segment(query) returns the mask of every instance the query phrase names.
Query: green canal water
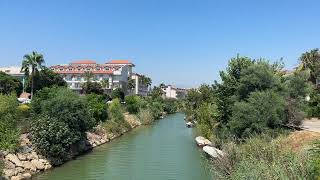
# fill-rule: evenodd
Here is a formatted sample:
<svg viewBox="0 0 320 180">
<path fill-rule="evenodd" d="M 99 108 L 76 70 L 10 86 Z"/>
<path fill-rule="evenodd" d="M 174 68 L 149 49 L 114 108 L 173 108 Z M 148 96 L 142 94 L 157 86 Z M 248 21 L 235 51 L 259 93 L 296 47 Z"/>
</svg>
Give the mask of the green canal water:
<svg viewBox="0 0 320 180">
<path fill-rule="evenodd" d="M 186 128 L 183 119 L 184 115 L 178 113 L 167 117 L 158 121 L 152 126 L 138 128 L 111 142 L 96 148 L 91 152 L 52 170 L 41 174 L 35 177 L 35 179 L 42 180 L 62 180 L 66 179 L 75 180 L 166 180 L 207 180 L 212 179 L 209 171 L 207 167 L 207 161 L 200 149 L 195 145 L 194 138 L 194 130 Z"/>
</svg>

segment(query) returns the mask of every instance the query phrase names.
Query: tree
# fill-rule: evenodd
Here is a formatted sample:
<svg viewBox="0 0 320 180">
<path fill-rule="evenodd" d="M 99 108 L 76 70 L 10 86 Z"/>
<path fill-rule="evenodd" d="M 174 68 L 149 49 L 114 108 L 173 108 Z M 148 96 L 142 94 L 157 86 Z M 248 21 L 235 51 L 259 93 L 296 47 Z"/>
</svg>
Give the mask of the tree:
<svg viewBox="0 0 320 180">
<path fill-rule="evenodd" d="M 124 121 L 124 119 L 123 110 L 119 99 L 113 99 L 111 104 L 109 105 L 108 110 L 109 113 L 112 121 L 119 122 Z"/>
<path fill-rule="evenodd" d="M 233 108 L 233 112 L 229 126 L 232 134 L 239 138 L 245 138 L 249 137 L 254 134 L 259 134 L 265 132 L 269 129 L 273 129 L 278 128 L 286 121 L 284 112 L 285 110 L 285 99 L 281 95 L 271 90 L 267 90 L 269 91 L 254 92 L 250 94 L 249 98 L 245 101 L 236 102 Z"/>
<path fill-rule="evenodd" d="M 21 81 L 16 78 L 9 75 L 3 72 L 0 72 L 0 93 L 3 94 L 8 94 L 6 95 L 13 93 L 11 92 L 15 92 L 16 95 L 20 95 L 22 91 L 22 85 Z"/>
<path fill-rule="evenodd" d="M 82 91 L 86 94 L 94 93 L 96 94 L 100 94 L 100 95 L 104 94 L 104 90 L 102 88 L 101 84 L 96 82 L 92 82 L 88 81 L 89 82 L 85 82 L 82 86 Z"/>
<path fill-rule="evenodd" d="M 152 84 L 152 79 L 143 75 L 139 78 L 141 78 L 141 83 L 146 86 L 148 87 L 149 86 Z"/>
<path fill-rule="evenodd" d="M 158 100 L 162 99 L 162 97 L 164 93 L 164 91 L 159 87 L 154 86 L 150 93 L 151 96 L 153 100 Z"/>
<path fill-rule="evenodd" d="M 109 80 L 107 79 L 103 79 L 100 83 L 103 89 L 108 88 L 109 88 Z"/>
<path fill-rule="evenodd" d="M 132 91 L 135 87 L 135 79 L 128 78 L 128 88 L 132 94 Z"/>
<path fill-rule="evenodd" d="M 126 96 L 125 99 L 127 109 L 130 114 L 136 114 L 138 113 L 140 108 L 140 104 L 141 98 L 139 96 L 133 95 L 131 96 Z"/>
<path fill-rule="evenodd" d="M 36 71 L 33 78 L 31 78 L 29 78 L 29 82 L 31 82 L 34 78 L 34 92 L 38 91 L 46 87 L 51 87 L 56 86 L 67 87 L 67 85 L 66 80 L 65 82 L 62 76 L 54 72 L 48 68 L 43 66 L 41 71 Z M 28 87 L 28 89 L 30 88 L 32 87 Z M 28 83 L 31 84 L 33 84 L 32 83 Z"/>
<path fill-rule="evenodd" d="M 86 71 L 84 74 L 85 80 L 86 82 L 90 82 L 94 75 L 93 74 L 91 71 Z"/>
<path fill-rule="evenodd" d="M 34 111 L 34 121 L 31 126 L 32 141 L 40 153 L 48 158 L 53 164 L 57 165 L 68 159 L 68 154 L 72 145 L 85 140 L 86 136 L 85 132 L 93 128 L 97 123 L 93 117 L 93 113 L 91 113 L 88 105 L 84 98 L 80 98 L 76 93 L 66 88 L 44 88 L 36 94 L 31 104 Z"/>
<path fill-rule="evenodd" d="M 302 70 L 310 70 L 310 81 L 314 84 L 315 84 L 317 83 L 317 79 L 320 78 L 320 54 L 319 49 L 314 49 L 308 52 L 303 53 L 300 58 L 300 61 L 302 65 Z"/>
<path fill-rule="evenodd" d="M 121 99 L 119 100 L 124 101 L 125 95 L 122 89 L 120 88 L 116 88 L 118 89 L 114 89 L 111 93 L 111 98 L 114 99 Z"/>
<path fill-rule="evenodd" d="M 23 59 L 22 66 L 22 71 L 25 72 L 26 76 L 29 76 L 30 74 L 31 73 L 31 98 L 33 97 L 34 89 L 34 80 L 35 72 L 40 70 L 41 68 L 42 70 L 42 65 L 44 62 L 44 60 L 43 55 L 34 51 L 30 54 L 26 54 Z M 31 72 L 30 71 L 31 69 Z"/>
<path fill-rule="evenodd" d="M 85 96 L 85 98 L 87 102 L 90 113 L 92 113 L 93 117 L 95 118 L 96 122 L 103 122 L 107 120 L 108 116 L 108 107 L 104 98 L 102 95 L 93 94 L 89 94 Z"/>
</svg>

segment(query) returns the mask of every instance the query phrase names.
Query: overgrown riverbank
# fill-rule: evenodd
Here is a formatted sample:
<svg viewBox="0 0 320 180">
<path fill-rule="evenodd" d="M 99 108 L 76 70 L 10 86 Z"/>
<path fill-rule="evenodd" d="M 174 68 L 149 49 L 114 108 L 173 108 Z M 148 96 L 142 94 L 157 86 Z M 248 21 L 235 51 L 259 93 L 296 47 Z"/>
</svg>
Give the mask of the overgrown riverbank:
<svg viewBox="0 0 320 180">
<path fill-rule="evenodd" d="M 18 105 L 15 95 L 0 95 L 0 111 L 3 125 L 0 129 L 0 147 L 3 151 L 1 156 L 4 164 L 4 177 L 14 179 L 22 179 L 29 178 L 32 174 L 40 172 L 55 166 L 58 166 L 80 154 L 84 153 L 94 147 L 107 142 L 125 133 L 138 126 L 151 124 L 165 114 L 176 112 L 175 101 L 162 99 L 161 95 L 152 97 L 126 96 L 123 104 L 117 96 L 107 103 L 104 96 L 92 93 L 91 94 L 79 95 L 64 87 L 60 88 L 55 87 L 41 89 L 35 94 L 30 105 Z M 19 133 L 22 133 L 23 141 L 19 140 Z"/>
<path fill-rule="evenodd" d="M 318 78 L 319 72 L 314 70 L 314 66 L 319 67 L 318 62 L 320 56 L 318 51 L 312 51 L 313 55 L 308 52 L 301 56 L 301 66 L 294 71 L 290 72 L 283 70 L 283 64 L 279 62 L 272 63 L 263 59 L 256 60 L 238 56 L 230 60 L 226 70 L 220 72 L 221 82 L 215 82 L 211 85 L 203 85 L 198 88 L 189 91 L 184 103 L 184 108 L 189 120 L 197 121 L 197 129 L 199 134 L 211 140 L 216 147 L 224 151 L 226 155 L 212 161 L 215 179 L 314 179 L 319 177 L 319 146 L 316 142 L 319 137 L 312 139 L 311 145 L 307 146 L 301 140 L 298 151 L 289 148 L 289 143 L 283 143 L 285 139 L 289 138 L 302 123 L 306 116 L 317 116 L 319 100 L 319 89 L 314 80 L 316 73 Z"/>
</svg>

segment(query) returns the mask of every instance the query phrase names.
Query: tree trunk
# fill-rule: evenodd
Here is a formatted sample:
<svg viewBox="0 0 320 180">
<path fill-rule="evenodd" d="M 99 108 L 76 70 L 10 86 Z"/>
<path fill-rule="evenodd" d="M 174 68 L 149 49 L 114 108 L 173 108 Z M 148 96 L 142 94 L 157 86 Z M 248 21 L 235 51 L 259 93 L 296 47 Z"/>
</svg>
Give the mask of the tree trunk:
<svg viewBox="0 0 320 180">
<path fill-rule="evenodd" d="M 34 89 L 34 68 L 32 68 L 31 79 L 32 79 L 31 86 L 31 98 L 32 100 L 33 96 L 34 91 L 33 93 Z"/>
</svg>

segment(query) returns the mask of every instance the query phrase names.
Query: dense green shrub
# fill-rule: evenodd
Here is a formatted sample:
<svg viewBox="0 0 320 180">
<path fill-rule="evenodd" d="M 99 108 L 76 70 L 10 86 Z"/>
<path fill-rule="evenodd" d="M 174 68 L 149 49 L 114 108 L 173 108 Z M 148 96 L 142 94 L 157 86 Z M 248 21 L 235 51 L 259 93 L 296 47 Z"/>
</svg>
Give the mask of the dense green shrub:
<svg viewBox="0 0 320 180">
<path fill-rule="evenodd" d="M 216 105 L 212 104 L 205 104 L 207 103 L 203 104 L 197 109 L 196 113 L 197 125 L 197 129 L 201 135 L 210 139 L 213 139 L 213 133 L 214 127 L 217 122 L 217 114 Z"/>
<path fill-rule="evenodd" d="M 109 105 L 108 110 L 111 120 L 118 121 L 118 122 L 123 121 L 124 121 L 124 119 L 123 110 L 119 99 L 113 99 L 111 104 Z"/>
<path fill-rule="evenodd" d="M 11 94 L 13 91 L 16 95 L 20 95 L 22 91 L 22 84 L 20 80 L 14 77 L 3 72 L 0 72 L 0 93 L 3 94 Z"/>
<path fill-rule="evenodd" d="M 259 134 L 264 132 L 270 128 L 276 128 L 280 126 L 285 120 L 284 112 L 285 108 L 285 102 L 283 97 L 276 93 L 271 91 L 264 91 L 260 92 L 255 92 L 250 95 L 247 101 L 237 102 L 234 107 L 232 116 L 229 124 L 231 132 L 239 138 L 248 137 L 253 134 Z"/>
<path fill-rule="evenodd" d="M 105 121 L 104 125 L 103 125 L 106 131 L 106 132 L 111 133 L 112 133 L 117 136 L 117 135 L 121 135 L 123 132 L 128 130 L 132 128 L 131 127 L 130 124 L 126 121 L 120 121 L 120 122 L 118 121 L 110 120 L 106 122 Z"/>
<path fill-rule="evenodd" d="M 18 123 L 20 118 L 18 110 L 18 103 L 15 95 L 4 95 L 0 94 L 0 149 L 4 150 L 8 150 L 12 151 L 17 147 L 19 135 L 20 135 L 19 130 L 17 127 L 17 123 Z"/>
<path fill-rule="evenodd" d="M 147 109 L 141 109 L 138 114 L 139 119 L 140 121 L 143 125 L 147 125 L 153 123 L 154 119 L 153 115 L 150 109 L 146 108 Z"/>
<path fill-rule="evenodd" d="M 311 179 L 312 174 L 309 169 L 310 156 L 304 152 L 294 152 L 281 146 L 281 138 L 274 140 L 272 138 L 265 136 L 262 136 L 249 139 L 244 143 L 240 145 L 236 145 L 232 143 L 225 144 L 223 149 L 225 154 L 223 157 L 213 160 L 213 172 L 216 179 L 264 179 L 268 180 L 279 179 Z"/>
<path fill-rule="evenodd" d="M 104 98 L 102 95 L 93 94 L 89 94 L 85 96 L 85 98 L 87 102 L 89 110 L 92 114 L 96 121 L 97 122 L 103 122 L 107 120 L 108 116 L 108 107 Z"/>
<path fill-rule="evenodd" d="M 34 98 L 32 105 L 37 113 L 34 118 L 35 119 L 31 127 L 32 140 L 39 152 L 48 158 L 55 164 L 61 164 L 67 157 L 67 155 L 70 145 L 77 143 L 77 142 L 86 138 L 85 133 L 96 125 L 96 122 L 91 113 L 85 100 L 70 90 L 63 88 L 45 88 L 38 93 Z M 47 100 L 43 100 L 44 96 Z"/>
<path fill-rule="evenodd" d="M 163 110 L 169 114 L 171 114 L 177 112 L 177 104 L 175 99 L 165 99 L 164 101 Z"/>
<path fill-rule="evenodd" d="M 116 88 L 118 89 L 114 89 L 111 93 L 111 98 L 114 99 L 119 99 L 122 103 L 124 101 L 125 95 L 122 89 L 120 88 Z"/>
<path fill-rule="evenodd" d="M 91 94 L 92 93 L 101 95 L 105 92 L 104 91 L 101 84 L 97 82 L 93 82 L 87 81 L 89 82 L 84 82 L 86 83 L 82 84 L 82 89 L 83 93 L 87 94 Z"/>
<path fill-rule="evenodd" d="M 138 96 L 135 95 L 131 96 L 126 96 L 125 99 L 127 111 L 131 114 L 136 114 L 138 113 L 140 108 L 141 98 Z"/>
<path fill-rule="evenodd" d="M 152 113 L 154 119 L 158 119 L 161 115 L 163 111 L 163 105 L 162 103 L 158 101 L 153 101 L 155 102 L 151 102 L 148 106 L 148 107 Z"/>
</svg>

